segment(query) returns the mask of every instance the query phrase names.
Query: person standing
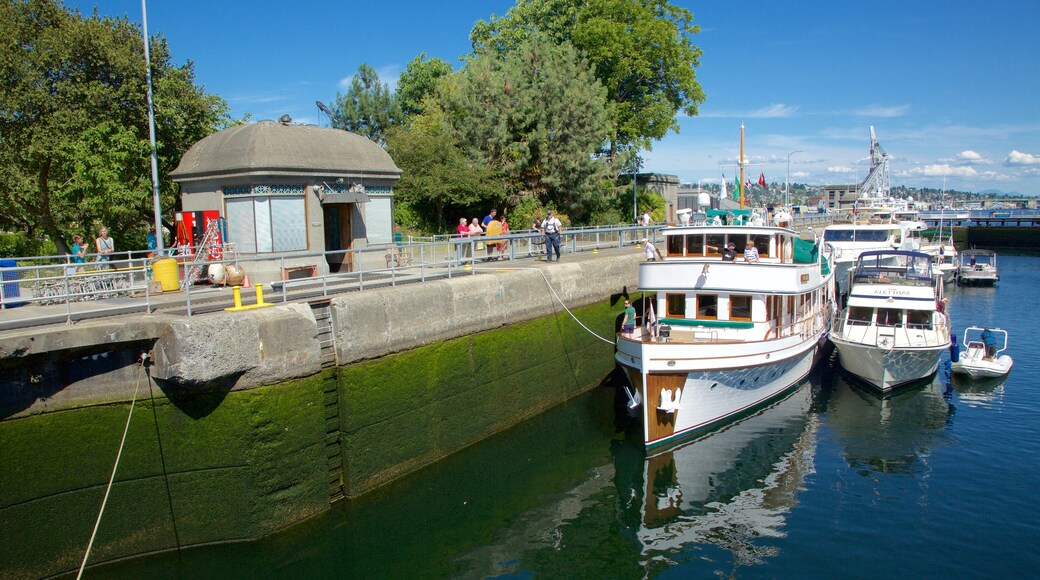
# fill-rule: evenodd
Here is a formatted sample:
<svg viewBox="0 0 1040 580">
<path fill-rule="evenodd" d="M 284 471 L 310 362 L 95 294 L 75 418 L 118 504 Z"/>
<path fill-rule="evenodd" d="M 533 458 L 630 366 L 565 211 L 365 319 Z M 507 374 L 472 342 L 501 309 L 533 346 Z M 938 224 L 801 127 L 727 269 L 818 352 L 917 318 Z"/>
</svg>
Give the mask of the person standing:
<svg viewBox="0 0 1040 580">
<path fill-rule="evenodd" d="M 496 221 L 497 209 L 491 209 L 488 215 L 484 217 L 481 223 L 481 227 L 486 234 L 489 225 L 492 221 Z"/>
<path fill-rule="evenodd" d="M 636 313 L 634 308 L 632 305 L 630 300 L 626 299 L 624 303 L 625 306 L 624 311 L 624 316 L 621 327 L 622 337 L 631 338 L 634 332 L 636 317 Z"/>
<path fill-rule="evenodd" d="M 500 236 L 502 232 L 501 227 L 502 222 L 497 219 L 492 219 L 484 225 L 485 236 L 494 237 Z M 494 256 L 494 252 L 497 247 L 498 241 L 492 242 L 486 242 L 486 261 L 492 261 L 496 259 Z M 496 212 L 492 209 L 492 216 Z"/>
<path fill-rule="evenodd" d="M 475 239 L 483 235 L 483 228 L 481 227 L 479 218 L 472 218 L 469 228 L 469 237 L 474 248 L 474 252 L 483 249 L 483 244 Z"/>
<path fill-rule="evenodd" d="M 457 229 L 458 238 L 456 252 L 456 259 L 458 263 L 462 262 L 463 257 L 472 257 L 472 249 L 469 241 L 469 228 L 466 217 L 460 217 Z"/>
<path fill-rule="evenodd" d="M 734 242 L 730 241 L 725 248 L 722 253 L 722 261 L 736 262 L 737 253 Z"/>
<path fill-rule="evenodd" d="M 73 236 L 72 255 L 73 264 L 84 264 L 87 247 L 84 243 L 81 235 L 77 234 Z"/>
<path fill-rule="evenodd" d="M 645 257 L 647 261 L 655 261 L 659 258 L 663 260 L 663 257 L 660 252 L 653 243 L 648 240 L 647 238 L 643 238 L 641 241 L 645 248 Z"/>
<path fill-rule="evenodd" d="M 648 212 L 644 212 L 644 213 L 641 217 L 641 224 L 639 224 L 643 226 L 647 226 L 651 225 L 651 218 Z"/>
<path fill-rule="evenodd" d="M 759 253 L 757 248 L 754 244 L 752 240 L 748 240 L 744 252 L 744 258 L 746 262 L 751 263 L 757 263 L 759 260 Z"/>
<path fill-rule="evenodd" d="M 98 255 L 97 261 L 109 263 L 108 266 L 110 269 L 114 267 L 110 264 L 111 256 L 114 251 L 114 241 L 108 234 L 107 227 L 103 226 L 99 228 L 99 234 L 95 241 Z"/>
<path fill-rule="evenodd" d="M 541 228 L 544 233 L 546 244 L 546 262 L 552 262 L 553 251 L 555 250 L 557 262 L 561 259 L 560 252 L 560 234 L 562 230 L 562 224 L 559 219 L 555 217 L 553 210 L 548 210 L 546 219 L 541 223 Z"/>
<path fill-rule="evenodd" d="M 500 255 L 499 258 L 501 260 L 506 258 L 506 251 L 508 247 L 509 241 L 507 240 L 503 240 L 498 244 L 497 249 Z M 501 227 L 501 235 L 508 235 L 509 231 L 508 223 L 504 215 L 500 217 Z"/>
<path fill-rule="evenodd" d="M 984 344 L 985 352 L 985 360 L 991 361 L 995 360 L 997 351 L 996 342 L 996 337 L 992 331 L 986 326 L 980 336 L 980 338 Z"/>
</svg>

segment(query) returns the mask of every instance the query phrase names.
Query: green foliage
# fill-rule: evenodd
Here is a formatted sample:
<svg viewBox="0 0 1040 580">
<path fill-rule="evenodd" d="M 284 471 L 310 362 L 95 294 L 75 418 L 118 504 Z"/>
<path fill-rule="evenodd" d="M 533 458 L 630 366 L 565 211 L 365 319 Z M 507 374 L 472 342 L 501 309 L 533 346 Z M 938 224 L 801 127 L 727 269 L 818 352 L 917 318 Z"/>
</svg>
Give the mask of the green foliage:
<svg viewBox="0 0 1040 580">
<path fill-rule="evenodd" d="M 138 27 L 124 18 L 83 17 L 54 0 L 0 3 L 0 105 L 0 205 L 6 209 L 0 216 L 0 228 L 23 231 L 33 237 L 44 235 L 52 239 L 61 253 L 68 252 L 67 239 L 77 232 L 91 239 L 100 225 L 106 225 L 122 248 L 127 240 L 142 240 L 154 222 L 150 162 L 144 47 Z M 153 36 L 150 43 L 162 210 L 169 212 L 179 205 L 177 185 L 162 177 L 173 169 L 189 146 L 229 121 L 225 102 L 195 86 L 192 65 L 173 66 L 165 39 Z"/>
<path fill-rule="evenodd" d="M 652 221 L 659 223 L 663 222 L 667 219 L 665 203 L 664 197 L 653 191 L 645 189 L 637 189 L 637 205 L 640 216 L 645 212 L 650 213 Z"/>
<path fill-rule="evenodd" d="M 0 233 L 0 258 L 11 258 L 48 255 L 57 255 L 58 252 L 54 244 L 49 240 L 42 240 L 28 236 L 22 232 L 14 233 Z"/>
<path fill-rule="evenodd" d="M 477 22 L 469 35 L 476 55 L 487 53 L 502 55 L 512 52 L 534 33 L 547 34 L 555 44 L 571 43 L 594 69 L 596 77 L 606 90 L 611 109 L 613 130 L 608 155 L 612 158 L 628 148 L 649 148 L 652 140 L 662 139 L 670 130 L 678 131 L 677 112 L 694 115 L 705 96 L 695 74 L 702 52 L 692 44 L 689 35 L 699 32 L 690 10 L 674 6 L 665 0 L 518 0 L 504 17 Z"/>
<path fill-rule="evenodd" d="M 421 114 L 427 110 L 423 102 L 434 95 L 439 81 L 453 73 L 452 64 L 437 58 L 427 59 L 425 51 L 409 62 L 399 79 L 396 91 L 396 97 L 402 112 L 406 117 Z"/>
<path fill-rule="evenodd" d="M 356 133 L 383 145 L 387 130 L 400 123 L 402 114 L 396 98 L 390 91 L 387 84 L 381 82 L 376 71 L 366 64 L 362 64 L 353 78 L 350 86 L 345 94 L 338 94 L 332 109 L 332 117 L 331 122 L 333 127 Z"/>
<path fill-rule="evenodd" d="M 483 54 L 469 61 L 454 83 L 446 83 L 439 96 L 458 144 L 466 144 L 470 153 L 505 175 L 513 205 L 525 196 L 535 196 L 541 204 L 555 205 L 579 218 L 600 201 L 596 198 L 603 194 L 607 168 L 594 154 L 609 137 L 609 117 L 603 89 L 569 44 L 556 45 L 542 35 L 534 35 L 505 55 Z"/>
<path fill-rule="evenodd" d="M 390 130 L 387 135 L 388 151 L 403 173 L 395 188 L 397 200 L 409 207 L 417 221 L 412 225 L 433 232 L 454 232 L 455 214 L 470 215 L 470 209 L 504 198 L 505 189 L 499 174 L 484 163 L 470 160 L 455 137 L 443 129 L 438 112 L 414 117 L 409 124 Z"/>
</svg>

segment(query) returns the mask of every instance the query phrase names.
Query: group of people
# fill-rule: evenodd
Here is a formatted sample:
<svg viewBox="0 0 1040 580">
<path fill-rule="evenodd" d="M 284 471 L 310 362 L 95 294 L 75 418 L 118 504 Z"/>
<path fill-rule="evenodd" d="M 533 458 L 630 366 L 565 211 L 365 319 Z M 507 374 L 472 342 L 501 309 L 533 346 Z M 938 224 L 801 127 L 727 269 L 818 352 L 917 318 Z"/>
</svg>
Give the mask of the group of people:
<svg viewBox="0 0 1040 580">
<path fill-rule="evenodd" d="M 98 236 L 95 240 L 96 261 L 100 263 L 105 263 L 109 268 L 113 267 L 110 262 L 114 249 L 114 240 L 109 236 L 107 228 L 103 226 L 99 229 Z M 72 262 L 77 265 L 85 263 L 88 252 L 89 246 L 84 243 L 83 236 L 77 234 L 72 237 L 73 242 L 71 250 L 72 254 Z"/>
<path fill-rule="evenodd" d="M 639 242 L 644 246 L 645 252 L 645 259 L 648 261 L 655 261 L 664 258 L 656 246 L 645 237 Z M 747 263 L 757 263 L 759 260 L 759 252 L 752 240 L 748 240 L 744 252 L 744 258 Z M 736 262 L 737 254 L 734 242 L 730 241 L 722 250 L 722 261 Z M 713 246 L 708 246 L 713 250 L 717 251 L 719 249 Z"/>
<path fill-rule="evenodd" d="M 481 236 L 501 236 L 509 234 L 509 226 L 505 216 L 498 216 L 496 209 L 491 209 L 484 219 L 473 218 L 469 221 L 464 217 L 460 218 L 457 228 L 457 237 L 460 241 L 457 247 L 457 259 L 460 263 L 466 258 L 473 258 L 473 245 L 478 250 L 486 249 L 485 261 L 491 261 L 507 259 L 508 240 L 499 240 L 493 243 L 476 242 L 475 244 L 469 243 L 474 238 Z M 530 228 L 543 236 L 546 248 L 546 262 L 553 262 L 554 252 L 556 261 L 560 261 L 560 238 L 563 227 L 562 223 L 554 214 L 554 210 L 548 210 L 546 217 L 536 216 Z M 494 255 L 497 249 L 498 255 Z"/>
<path fill-rule="evenodd" d="M 460 239 L 467 240 L 481 236 L 500 236 L 508 234 L 509 228 L 505 215 L 498 217 L 496 209 L 491 209 L 488 215 L 482 220 L 475 218 L 468 222 L 466 217 L 460 218 L 457 228 L 457 234 Z M 476 242 L 477 250 L 486 249 L 485 261 L 493 261 L 507 258 L 505 254 L 508 247 L 508 240 L 500 240 L 493 243 Z M 460 243 L 457 248 L 457 259 L 460 263 L 464 258 L 472 258 L 473 244 L 467 243 Z M 493 255 L 496 249 L 500 255 Z"/>
</svg>

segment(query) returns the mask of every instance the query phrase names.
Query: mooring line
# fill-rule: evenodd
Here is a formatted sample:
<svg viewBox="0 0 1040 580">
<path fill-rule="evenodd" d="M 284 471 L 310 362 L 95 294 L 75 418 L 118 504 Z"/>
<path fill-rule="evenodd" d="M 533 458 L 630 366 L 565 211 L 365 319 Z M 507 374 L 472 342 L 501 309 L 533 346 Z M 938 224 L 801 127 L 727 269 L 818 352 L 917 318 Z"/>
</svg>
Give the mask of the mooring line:
<svg viewBox="0 0 1040 580">
<path fill-rule="evenodd" d="M 82 562 L 77 575 L 77 580 L 79 580 L 82 576 L 98 531 L 101 519 L 105 509 L 118 467 L 124 447 L 138 392 L 140 383 L 140 374 L 136 383 L 133 397 L 130 405 L 130 409 L 111 475 L 107 486 L 102 504 L 97 518 Z M 143 361 L 142 363 L 142 373 L 143 371 Z"/>
<path fill-rule="evenodd" d="M 599 335 L 590 329 L 575 316 L 561 299 L 545 275 L 544 271 L 540 268 L 528 267 L 474 267 L 475 270 L 487 271 L 504 270 L 502 271 L 521 270 L 530 270 L 538 272 L 542 277 L 548 288 L 556 300 L 571 317 L 576 322 L 585 330 L 595 337 L 606 343 L 613 345 L 614 341 L 605 338 Z"/>
</svg>

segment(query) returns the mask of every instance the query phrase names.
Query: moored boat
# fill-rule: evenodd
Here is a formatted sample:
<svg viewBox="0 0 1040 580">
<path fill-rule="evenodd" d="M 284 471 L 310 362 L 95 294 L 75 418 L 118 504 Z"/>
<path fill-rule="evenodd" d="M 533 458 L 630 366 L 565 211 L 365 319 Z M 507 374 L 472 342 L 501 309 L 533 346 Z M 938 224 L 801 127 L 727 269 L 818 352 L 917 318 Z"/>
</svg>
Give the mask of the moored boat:
<svg viewBox="0 0 1040 580">
<path fill-rule="evenodd" d="M 631 335 L 618 333 L 616 359 L 627 372 L 633 390 L 628 393 L 634 407 L 641 403 L 645 446 L 655 447 L 720 426 L 783 395 L 810 372 L 825 347 L 834 301 L 833 275 L 829 262 L 820 255 L 819 241 L 812 234 L 803 237 L 791 229 L 758 225 L 671 227 L 663 230 L 665 255 L 663 261 L 641 263 L 638 277 L 640 289 L 652 295 L 645 310 L 649 319 L 661 312 L 658 329 L 637 328 Z M 730 260 L 726 249 L 729 242 L 758 256 L 758 261 Z"/>
<path fill-rule="evenodd" d="M 973 378 L 985 378 L 1002 377 L 1009 373 L 1013 365 L 1013 360 L 1009 355 L 999 354 L 1007 350 L 1008 340 L 1008 335 L 1006 331 L 998 328 L 984 328 L 972 326 L 965 329 L 963 343 L 964 349 L 960 351 L 958 359 L 951 364 L 952 373 L 969 375 Z M 992 342 L 988 353 L 986 340 Z M 989 335 L 984 334 L 989 331 Z"/>
<path fill-rule="evenodd" d="M 949 319 L 939 306 L 942 298 L 942 282 L 937 282 L 933 274 L 931 257 L 920 252 L 890 250 L 866 252 L 860 255 L 853 273 L 847 305 L 836 318 L 830 337 L 836 348 L 843 368 L 884 392 L 929 376 L 936 371 L 940 354 L 950 343 Z"/>
<path fill-rule="evenodd" d="M 969 249 L 961 252 L 960 263 L 957 276 L 959 285 L 969 285 L 990 286 L 995 285 L 999 279 L 996 253 L 990 250 L 978 249 Z"/>
</svg>

